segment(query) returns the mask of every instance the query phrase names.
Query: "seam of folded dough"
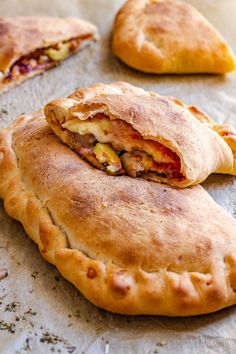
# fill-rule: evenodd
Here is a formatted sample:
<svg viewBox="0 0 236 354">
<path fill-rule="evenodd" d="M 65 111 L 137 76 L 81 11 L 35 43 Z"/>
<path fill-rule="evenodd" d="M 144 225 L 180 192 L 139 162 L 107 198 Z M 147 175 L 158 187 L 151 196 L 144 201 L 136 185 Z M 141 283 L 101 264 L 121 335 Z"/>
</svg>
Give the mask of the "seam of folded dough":
<svg viewBox="0 0 236 354">
<path fill-rule="evenodd" d="M 110 262 L 106 262 L 90 258 L 78 249 L 70 249 L 67 244 L 65 234 L 55 225 L 50 217 L 34 194 L 23 184 L 20 168 L 16 162 L 16 156 L 11 146 L 11 136 L 14 132 L 14 128 L 24 123 L 25 117 L 21 117 L 9 130 L 5 130 L 0 133 L 0 178 L 0 195 L 5 201 L 5 207 L 9 215 L 20 221 L 31 238 L 37 243 L 42 254 L 49 262 L 55 264 L 65 278 L 72 282 L 86 296 L 95 304 L 108 310 L 125 314 L 140 314 L 144 312 L 148 314 L 155 314 L 158 307 L 158 314 L 186 316 L 218 310 L 217 304 L 220 300 L 221 307 L 232 305 L 235 301 L 233 296 L 236 291 L 236 256 L 227 255 L 221 263 L 222 267 L 211 267 L 211 273 L 191 272 L 185 271 L 179 272 L 170 266 L 166 269 L 161 269 L 156 272 L 148 272 L 141 269 L 124 269 Z M 9 169 L 5 174 L 7 164 Z M 169 302 L 165 301 L 168 296 Z"/>
</svg>

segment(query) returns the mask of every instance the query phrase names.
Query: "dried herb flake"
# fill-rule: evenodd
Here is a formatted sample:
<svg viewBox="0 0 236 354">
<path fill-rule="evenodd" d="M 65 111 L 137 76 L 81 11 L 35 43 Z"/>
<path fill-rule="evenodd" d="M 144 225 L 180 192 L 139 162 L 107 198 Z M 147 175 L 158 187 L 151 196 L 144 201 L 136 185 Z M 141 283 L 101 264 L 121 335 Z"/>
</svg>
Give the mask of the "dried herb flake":
<svg viewBox="0 0 236 354">
<path fill-rule="evenodd" d="M 20 308 L 20 304 L 21 303 L 17 302 L 14 301 L 10 303 L 5 306 L 5 310 L 3 311 L 8 312 L 15 312 Z"/>
<path fill-rule="evenodd" d="M 39 272 L 36 271 L 32 273 L 31 276 L 31 278 L 32 276 L 35 280 L 37 276 L 38 276 Z"/>
<path fill-rule="evenodd" d="M 0 330 L 6 330 L 11 333 L 14 333 L 15 331 L 15 324 L 13 323 L 9 323 L 2 320 L 0 320 Z"/>
<path fill-rule="evenodd" d="M 66 349 L 68 354 L 73 354 L 75 351 L 76 350 L 76 346 L 71 345 L 68 341 L 54 334 L 47 331 L 43 333 L 41 339 L 40 337 L 40 342 L 53 345 L 62 344 L 64 348 L 65 349 Z M 55 348 L 51 346 L 50 350 L 51 352 L 55 352 Z M 59 349 L 57 349 L 57 352 L 59 353 L 62 351 Z"/>
</svg>

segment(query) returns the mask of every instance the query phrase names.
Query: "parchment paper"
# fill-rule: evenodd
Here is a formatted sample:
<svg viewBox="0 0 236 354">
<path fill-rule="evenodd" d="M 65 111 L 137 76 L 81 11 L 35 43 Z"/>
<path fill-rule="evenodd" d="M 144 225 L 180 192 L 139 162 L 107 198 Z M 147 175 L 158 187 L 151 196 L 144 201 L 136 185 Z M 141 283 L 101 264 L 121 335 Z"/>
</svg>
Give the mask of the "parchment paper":
<svg viewBox="0 0 236 354">
<path fill-rule="evenodd" d="M 206 353 L 236 353 L 236 306 L 221 311 L 211 315 L 187 318 L 144 317 L 146 316 L 130 317 L 111 314 L 97 308 L 91 304 L 69 283 L 62 278 L 54 267 L 46 263 L 40 255 L 36 245 L 26 236 L 21 225 L 7 216 L 0 201 L 0 268 L 8 268 L 8 277 L 0 281 L 0 354 L 25 353 L 77 353 L 134 354 L 169 353 L 193 354 Z M 161 76 L 141 74 L 125 66 L 114 57 L 110 50 L 111 27 L 114 15 L 124 1 L 113 0 L 0 0 L 0 15 L 30 15 L 77 16 L 94 22 L 100 29 L 101 39 L 98 43 L 65 62 L 59 67 L 29 81 L 19 87 L 0 97 L 0 127 L 8 126 L 20 113 L 26 113 L 36 110 L 53 98 L 67 95 L 80 86 L 84 86 L 94 82 L 108 82 L 116 80 L 123 80 L 163 94 L 168 94 L 178 97 L 187 103 L 198 105 L 219 122 L 229 122 L 235 125 L 236 107 L 236 73 L 225 76 Z M 236 52 L 236 0 L 187 0 L 198 8 L 221 32 Z M 204 184 L 215 200 L 232 214 L 236 216 L 236 179 L 229 176 L 211 176 Z"/>
</svg>

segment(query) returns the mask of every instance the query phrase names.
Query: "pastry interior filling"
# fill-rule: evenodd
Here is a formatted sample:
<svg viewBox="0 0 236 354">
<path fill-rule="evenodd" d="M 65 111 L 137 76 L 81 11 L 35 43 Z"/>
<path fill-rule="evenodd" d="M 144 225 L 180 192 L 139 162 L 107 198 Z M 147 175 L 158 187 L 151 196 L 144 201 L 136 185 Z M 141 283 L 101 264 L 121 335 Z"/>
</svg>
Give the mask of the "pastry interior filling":
<svg viewBox="0 0 236 354">
<path fill-rule="evenodd" d="M 88 36 L 79 37 L 68 40 L 69 41 L 60 42 L 52 46 L 45 48 L 38 49 L 31 53 L 27 55 L 21 57 L 16 61 L 12 65 L 7 73 L 0 73 L 0 79 L 2 76 L 3 82 L 7 82 L 18 79 L 19 77 L 30 73 L 30 72 L 48 69 L 68 57 L 79 49 L 82 41 L 86 40 L 91 39 L 91 35 L 86 35 Z"/>
<path fill-rule="evenodd" d="M 118 119 L 111 120 L 103 114 L 98 114 L 92 118 L 82 121 L 77 118 L 73 118 L 63 123 L 62 127 L 64 131 L 65 142 L 81 156 L 96 167 L 112 175 L 118 175 L 127 174 L 133 177 L 142 176 L 153 180 L 166 179 L 172 179 L 181 180 L 185 178 L 181 172 L 181 164 L 178 155 L 163 145 L 155 141 L 143 138 L 130 124 Z"/>
</svg>

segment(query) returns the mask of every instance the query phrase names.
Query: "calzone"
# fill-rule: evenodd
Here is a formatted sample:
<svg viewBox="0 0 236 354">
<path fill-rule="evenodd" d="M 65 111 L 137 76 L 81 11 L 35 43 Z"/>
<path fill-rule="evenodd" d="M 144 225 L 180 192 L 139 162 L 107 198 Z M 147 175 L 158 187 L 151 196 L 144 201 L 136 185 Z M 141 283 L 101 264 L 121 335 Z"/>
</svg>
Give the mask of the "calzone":
<svg viewBox="0 0 236 354">
<path fill-rule="evenodd" d="M 0 92 L 3 92 L 27 79 L 45 71 L 51 67 L 55 66 L 63 60 L 75 53 L 83 46 L 97 38 L 97 28 L 91 23 L 73 18 L 30 17 L 0 17 Z"/>
<path fill-rule="evenodd" d="M 112 47 L 115 54 L 125 63 L 131 67 L 144 72 L 161 74 L 168 73 L 182 74 L 185 73 L 217 73 L 221 74 L 235 70 L 236 66 L 235 56 L 229 46 L 220 34 L 199 11 L 186 2 L 174 0 L 127 0 L 119 11 L 115 18 L 113 36 Z"/>
<path fill-rule="evenodd" d="M 37 243 L 44 258 L 57 267 L 63 276 L 71 282 L 94 304 L 109 311 L 124 314 L 149 314 L 175 316 L 186 316 L 213 312 L 236 303 L 236 220 L 219 207 L 201 186 L 179 189 L 141 179 L 133 179 L 127 176 L 116 177 L 110 176 L 86 163 L 72 150 L 60 141 L 46 123 L 43 113 L 39 111 L 31 116 L 22 116 L 9 128 L 0 131 L 0 197 L 4 199 L 4 206 L 8 214 L 22 223 L 27 234 Z"/>
<path fill-rule="evenodd" d="M 216 123 L 197 108 L 188 106 L 178 100 L 171 97 L 164 97 L 155 93 L 149 92 L 126 83 L 119 82 L 108 85 L 98 84 L 78 90 L 67 98 L 55 100 L 45 106 L 45 113 L 48 123 L 60 139 L 93 165 L 111 175 L 120 175 L 127 174 L 133 177 L 142 177 L 150 180 L 167 183 L 179 187 L 185 187 L 203 182 L 212 172 L 234 174 L 236 170 L 235 158 L 236 150 L 236 131 L 233 127 Z"/>
</svg>

